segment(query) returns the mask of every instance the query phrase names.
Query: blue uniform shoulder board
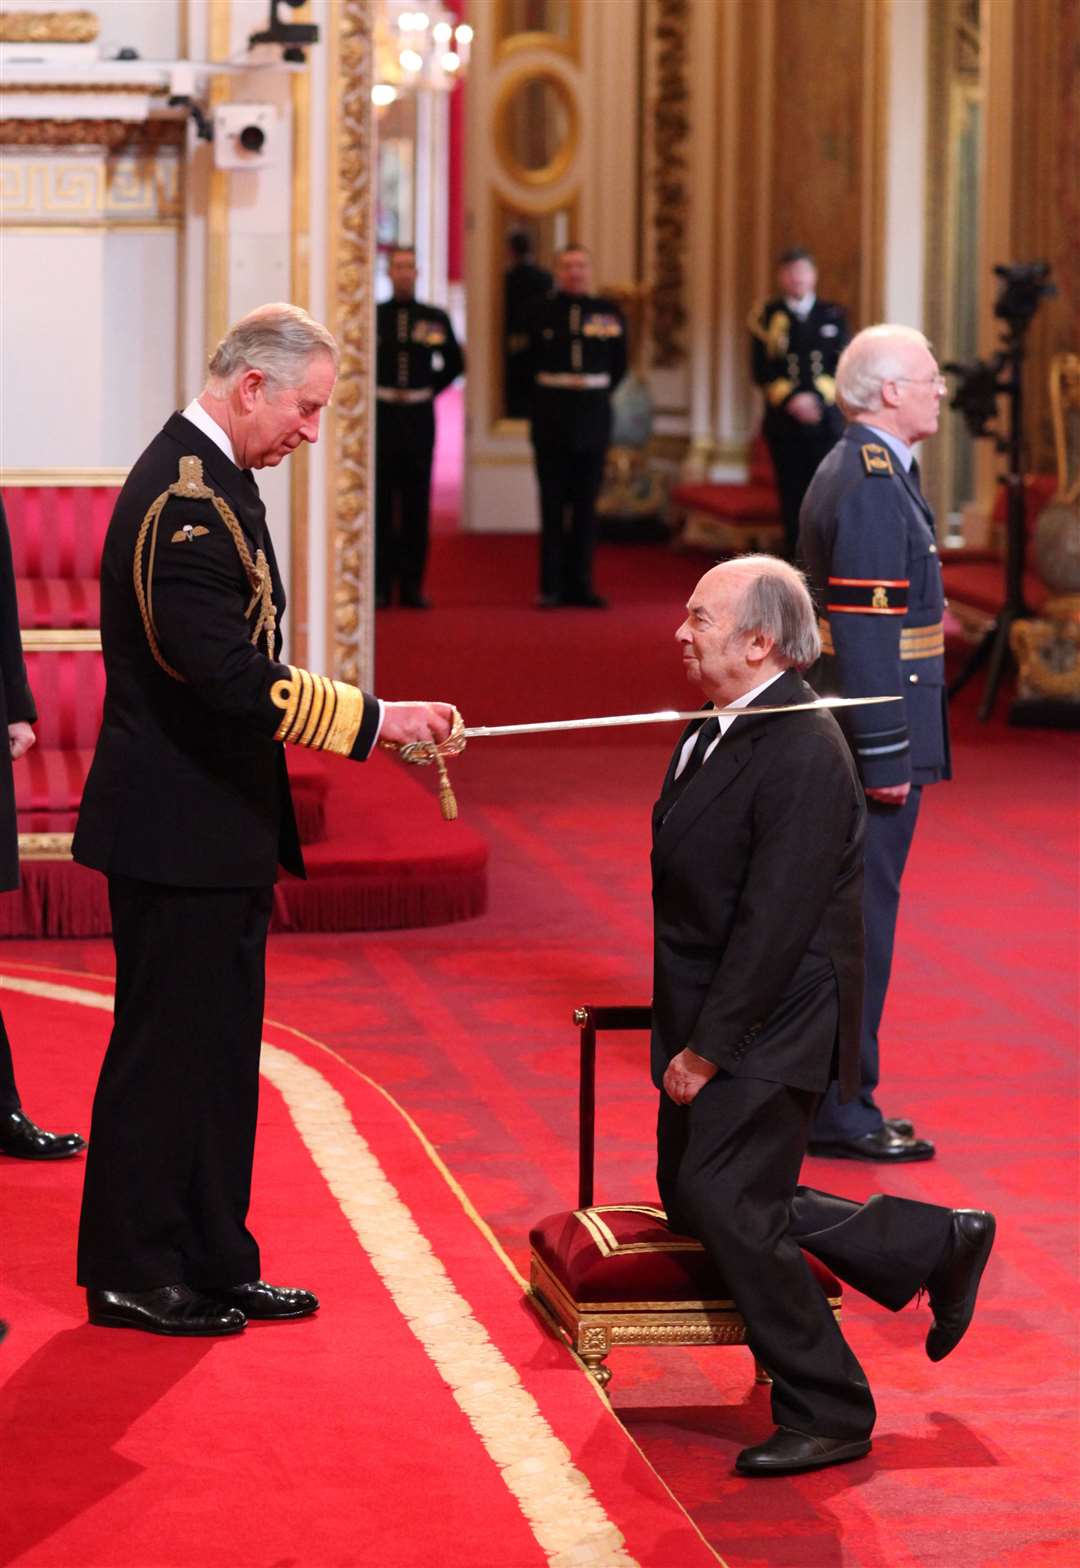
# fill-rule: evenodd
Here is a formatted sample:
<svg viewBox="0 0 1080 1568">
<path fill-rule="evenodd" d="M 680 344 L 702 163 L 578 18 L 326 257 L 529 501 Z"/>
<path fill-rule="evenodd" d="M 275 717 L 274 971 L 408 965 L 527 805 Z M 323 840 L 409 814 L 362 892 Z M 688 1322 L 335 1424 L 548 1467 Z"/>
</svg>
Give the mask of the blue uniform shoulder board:
<svg viewBox="0 0 1080 1568">
<path fill-rule="evenodd" d="M 882 475 L 891 477 L 894 472 L 890 453 L 884 445 L 873 443 L 867 443 L 860 447 L 863 462 L 868 475 Z"/>
</svg>

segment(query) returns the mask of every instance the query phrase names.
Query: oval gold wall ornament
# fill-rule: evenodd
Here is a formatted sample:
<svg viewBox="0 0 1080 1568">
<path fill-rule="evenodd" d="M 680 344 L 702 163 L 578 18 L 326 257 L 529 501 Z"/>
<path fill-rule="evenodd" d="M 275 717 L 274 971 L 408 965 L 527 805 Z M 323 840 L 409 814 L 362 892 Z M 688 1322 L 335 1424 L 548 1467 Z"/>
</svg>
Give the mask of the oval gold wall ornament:
<svg viewBox="0 0 1080 1568">
<path fill-rule="evenodd" d="M 527 68 L 509 77 L 499 93 L 494 112 L 494 140 L 497 154 L 505 172 L 518 184 L 535 186 L 556 184 L 566 174 L 578 152 L 580 133 L 578 106 L 571 87 L 560 74 L 549 68 Z"/>
</svg>

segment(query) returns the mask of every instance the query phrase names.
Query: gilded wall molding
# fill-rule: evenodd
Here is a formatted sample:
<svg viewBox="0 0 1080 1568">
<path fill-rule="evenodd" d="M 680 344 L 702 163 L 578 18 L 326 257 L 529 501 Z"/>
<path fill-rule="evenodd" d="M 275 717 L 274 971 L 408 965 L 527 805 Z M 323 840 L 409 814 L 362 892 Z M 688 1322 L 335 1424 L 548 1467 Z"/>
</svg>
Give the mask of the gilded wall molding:
<svg viewBox="0 0 1080 1568">
<path fill-rule="evenodd" d="M 375 155 L 370 89 L 373 81 L 374 23 L 372 0 L 342 0 L 336 8 L 329 95 L 338 112 L 331 122 L 332 231 L 330 297 L 341 362 L 332 413 L 333 440 L 328 471 L 329 668 L 335 677 L 359 685 L 370 682 L 372 657 L 372 600 L 369 570 L 373 547 L 371 445 L 374 298 L 373 289 L 373 174 Z"/>
<path fill-rule="evenodd" d="M 0 118 L 0 147 L 105 147 L 109 152 L 183 145 L 185 127 L 182 119 L 165 119 L 134 122 L 103 118 L 66 119 Z"/>
<path fill-rule="evenodd" d="M 83 43 L 95 41 L 99 33 L 99 20 L 93 13 L 83 10 L 70 11 L 0 11 L 0 43 Z"/>
<path fill-rule="evenodd" d="M 690 0 L 656 0 L 655 44 L 656 55 L 653 121 L 653 255 L 652 364 L 658 368 L 674 367 L 686 361 L 685 329 L 687 316 L 685 294 L 689 214 L 688 159 L 690 130 L 688 57 L 689 53 Z"/>
<path fill-rule="evenodd" d="M 293 126 L 291 181 L 290 300 L 306 310 L 311 307 L 311 76 L 309 70 L 294 74 L 289 81 Z M 293 454 L 290 465 L 290 550 L 289 615 L 291 659 L 305 668 L 309 662 L 309 569 L 310 565 L 309 506 L 310 454 L 306 443 Z M 313 20 L 309 4 L 293 13 L 297 23 Z"/>
</svg>

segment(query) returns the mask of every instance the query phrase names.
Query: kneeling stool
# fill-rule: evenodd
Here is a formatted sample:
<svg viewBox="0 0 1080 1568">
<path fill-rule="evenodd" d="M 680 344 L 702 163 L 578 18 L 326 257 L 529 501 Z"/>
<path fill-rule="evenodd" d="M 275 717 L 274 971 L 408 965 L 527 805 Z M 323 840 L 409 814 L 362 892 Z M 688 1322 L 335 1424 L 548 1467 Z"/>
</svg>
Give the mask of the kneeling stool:
<svg viewBox="0 0 1080 1568">
<path fill-rule="evenodd" d="M 697 1240 L 670 1231 L 664 1211 L 654 1203 L 593 1204 L 596 1051 L 598 1030 L 648 1030 L 652 1024 L 649 1006 L 602 1007 L 584 1006 L 572 1015 L 580 1030 L 579 1145 L 578 1209 L 550 1215 L 530 1230 L 531 1260 L 529 1299 L 542 1316 L 560 1329 L 601 1387 L 608 1383 L 612 1373 L 603 1363 L 614 1345 L 659 1345 L 746 1344 L 746 1327 L 722 1278 Z M 815 1258 L 805 1255 L 838 1320 L 841 1314 L 842 1284 Z M 756 1364 L 758 1382 L 770 1382 L 767 1370 Z"/>
</svg>

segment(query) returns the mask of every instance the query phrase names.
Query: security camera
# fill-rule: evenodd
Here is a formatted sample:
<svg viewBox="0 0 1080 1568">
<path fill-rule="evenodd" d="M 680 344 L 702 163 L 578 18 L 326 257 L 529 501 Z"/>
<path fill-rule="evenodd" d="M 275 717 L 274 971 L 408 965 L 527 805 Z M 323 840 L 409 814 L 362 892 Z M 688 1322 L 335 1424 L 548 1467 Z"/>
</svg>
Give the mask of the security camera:
<svg viewBox="0 0 1080 1568">
<path fill-rule="evenodd" d="M 264 44 L 270 44 L 282 47 L 283 59 L 289 63 L 304 64 L 306 59 L 304 46 L 318 42 L 319 34 L 318 25 L 310 23 L 292 23 L 283 21 L 278 15 L 279 7 L 283 4 L 295 9 L 304 4 L 306 0 L 270 0 L 268 26 L 263 31 L 251 34 L 248 40 L 249 49 Z"/>
<path fill-rule="evenodd" d="M 278 111 L 272 104 L 224 103 L 215 107 L 213 123 L 214 162 L 217 168 L 225 170 L 257 169 L 274 162 L 277 150 Z"/>
</svg>

